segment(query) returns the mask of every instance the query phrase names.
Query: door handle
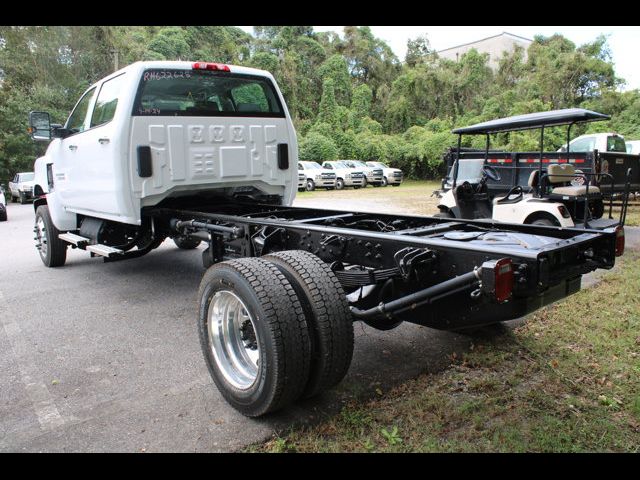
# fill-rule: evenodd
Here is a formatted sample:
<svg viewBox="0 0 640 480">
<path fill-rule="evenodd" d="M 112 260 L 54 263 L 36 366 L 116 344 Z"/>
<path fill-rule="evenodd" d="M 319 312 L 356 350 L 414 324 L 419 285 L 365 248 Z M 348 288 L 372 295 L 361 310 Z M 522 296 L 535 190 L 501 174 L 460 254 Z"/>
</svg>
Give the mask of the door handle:
<svg viewBox="0 0 640 480">
<path fill-rule="evenodd" d="M 73 151 L 77 150 L 77 145 L 70 145 L 68 146 L 69 150 Z"/>
<path fill-rule="evenodd" d="M 105 137 L 98 139 L 98 142 L 102 145 L 108 144 L 110 141 L 110 139 Z"/>
</svg>

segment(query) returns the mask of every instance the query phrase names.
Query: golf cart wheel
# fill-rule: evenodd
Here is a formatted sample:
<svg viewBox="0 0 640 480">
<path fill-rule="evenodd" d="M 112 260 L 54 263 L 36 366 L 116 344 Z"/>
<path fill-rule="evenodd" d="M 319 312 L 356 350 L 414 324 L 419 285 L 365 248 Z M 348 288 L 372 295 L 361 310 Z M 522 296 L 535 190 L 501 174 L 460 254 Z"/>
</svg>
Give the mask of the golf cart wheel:
<svg viewBox="0 0 640 480">
<path fill-rule="evenodd" d="M 549 226 L 557 226 L 556 222 L 552 221 L 551 219 L 545 218 L 539 218 L 529 223 L 532 225 Z"/>
<path fill-rule="evenodd" d="M 338 178 L 336 181 L 335 188 L 336 190 L 340 190 L 344 189 L 345 183 L 344 185 L 344 181 L 342 178 Z"/>
<path fill-rule="evenodd" d="M 433 215 L 433 217 L 440 218 L 455 218 L 453 214 L 449 211 L 442 211 L 438 213 Z"/>
<path fill-rule="evenodd" d="M 310 180 L 307 180 L 305 187 L 306 191 L 314 191 L 315 189 L 315 185 L 314 181 L 309 179 Z"/>
<path fill-rule="evenodd" d="M 315 255 L 305 251 L 295 250 L 279 252 L 262 257 L 275 264 L 291 283 L 302 305 L 308 325 L 311 344 L 311 362 L 309 378 L 303 396 L 312 397 L 339 383 L 347 373 L 353 356 L 354 340 L 353 320 L 344 291 L 338 279 L 328 264 Z"/>
<path fill-rule="evenodd" d="M 52 222 L 47 205 L 41 205 L 36 209 L 34 231 L 35 235 L 36 245 L 41 259 L 47 267 L 56 267 L 64 265 L 66 259 L 67 247 L 67 243 L 59 239 L 58 235 L 61 233 Z"/>
<path fill-rule="evenodd" d="M 257 417 L 282 408 L 290 404 L 300 397 L 306 386 L 309 377 L 310 345 L 307 323 L 299 300 L 291 284 L 274 264 L 259 258 L 244 258 L 215 264 L 206 271 L 199 288 L 199 305 L 198 327 L 201 346 L 209 372 L 225 400 L 244 415 L 251 417 Z"/>
</svg>

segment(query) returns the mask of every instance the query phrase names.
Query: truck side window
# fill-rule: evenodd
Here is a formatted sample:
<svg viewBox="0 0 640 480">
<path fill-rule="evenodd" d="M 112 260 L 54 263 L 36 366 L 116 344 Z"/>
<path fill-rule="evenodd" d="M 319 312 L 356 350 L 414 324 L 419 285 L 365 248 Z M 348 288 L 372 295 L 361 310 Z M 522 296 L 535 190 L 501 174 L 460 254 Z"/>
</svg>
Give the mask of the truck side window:
<svg viewBox="0 0 640 480">
<path fill-rule="evenodd" d="M 69 117 L 66 124 L 66 128 L 72 130 L 76 133 L 81 132 L 85 130 L 85 122 L 88 108 L 95 91 L 95 87 L 90 90 L 82 97 Z"/>
<path fill-rule="evenodd" d="M 125 75 L 122 74 L 103 83 L 100 89 L 91 118 L 90 128 L 110 122 L 114 117 L 118 101 L 118 96 L 122 86 Z"/>
</svg>

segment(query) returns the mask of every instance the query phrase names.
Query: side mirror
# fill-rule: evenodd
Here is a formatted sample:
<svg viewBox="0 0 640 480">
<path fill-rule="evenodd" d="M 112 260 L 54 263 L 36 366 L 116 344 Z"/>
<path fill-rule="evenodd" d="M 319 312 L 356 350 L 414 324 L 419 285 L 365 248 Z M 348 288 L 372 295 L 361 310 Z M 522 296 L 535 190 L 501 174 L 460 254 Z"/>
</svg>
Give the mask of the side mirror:
<svg viewBox="0 0 640 480">
<path fill-rule="evenodd" d="M 51 130 L 50 115 L 46 112 L 33 111 L 29 113 L 29 124 L 30 128 L 29 131 L 33 139 L 37 141 L 47 141 L 51 140 Z"/>
</svg>

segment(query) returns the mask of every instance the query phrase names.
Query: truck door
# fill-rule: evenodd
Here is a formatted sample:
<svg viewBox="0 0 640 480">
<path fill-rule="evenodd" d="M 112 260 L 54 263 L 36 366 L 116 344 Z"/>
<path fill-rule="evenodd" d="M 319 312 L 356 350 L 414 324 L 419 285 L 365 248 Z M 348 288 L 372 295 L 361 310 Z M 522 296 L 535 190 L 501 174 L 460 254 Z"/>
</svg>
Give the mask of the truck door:
<svg viewBox="0 0 640 480">
<path fill-rule="evenodd" d="M 56 143 L 51 143 L 57 151 L 52 152 L 52 157 L 56 159 L 53 168 L 55 193 L 62 199 L 62 203 L 67 208 L 73 208 L 80 205 L 79 201 L 84 195 L 85 188 L 83 183 L 85 175 L 82 167 L 83 163 L 82 159 L 88 143 L 86 132 L 88 123 L 87 118 L 96 93 L 96 87 L 93 87 L 84 94 L 78 102 L 66 122 L 65 128 L 72 131 L 70 135 Z"/>
</svg>

